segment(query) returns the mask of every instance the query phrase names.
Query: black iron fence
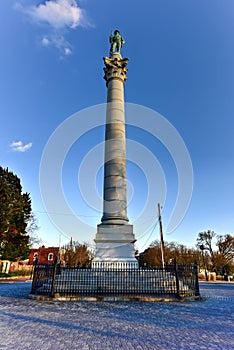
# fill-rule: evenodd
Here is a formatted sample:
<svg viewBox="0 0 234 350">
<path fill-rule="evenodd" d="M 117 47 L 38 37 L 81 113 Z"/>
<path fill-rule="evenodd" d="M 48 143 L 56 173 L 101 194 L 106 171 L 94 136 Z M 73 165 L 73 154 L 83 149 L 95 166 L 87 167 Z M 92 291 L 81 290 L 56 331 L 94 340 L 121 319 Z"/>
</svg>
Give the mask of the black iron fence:
<svg viewBox="0 0 234 350">
<path fill-rule="evenodd" d="M 174 263 L 168 266 L 164 269 L 150 270 L 146 269 L 100 268 L 93 268 L 87 269 L 62 267 L 58 264 L 35 264 L 31 295 L 41 295 L 54 298 L 75 297 L 79 298 L 86 297 L 94 297 L 98 298 L 107 297 L 119 297 L 123 296 L 128 297 L 159 297 L 166 296 L 180 298 L 191 296 L 200 296 L 199 290 L 197 264 L 189 264 L 184 265 Z"/>
<path fill-rule="evenodd" d="M 48 295 L 51 294 L 51 291 L 54 287 L 54 283 L 56 278 L 57 266 L 56 264 L 42 264 L 38 263 L 34 265 L 34 269 L 31 294 L 32 293 L 34 294 L 38 293 L 36 292 L 42 290 L 43 292 L 42 294 Z M 46 286 L 50 286 L 47 288 L 46 287 Z"/>
</svg>

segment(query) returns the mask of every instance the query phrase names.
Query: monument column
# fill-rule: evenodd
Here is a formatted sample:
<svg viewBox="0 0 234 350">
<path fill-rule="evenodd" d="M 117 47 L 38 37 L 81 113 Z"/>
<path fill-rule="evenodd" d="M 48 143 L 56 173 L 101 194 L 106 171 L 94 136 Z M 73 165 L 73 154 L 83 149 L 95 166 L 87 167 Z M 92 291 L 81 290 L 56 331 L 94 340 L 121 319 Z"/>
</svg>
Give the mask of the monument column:
<svg viewBox="0 0 234 350">
<path fill-rule="evenodd" d="M 126 177 L 126 147 L 125 124 L 124 101 L 124 85 L 126 78 L 128 58 L 121 58 L 120 49 L 124 41 L 117 30 L 115 33 L 115 37 L 111 37 L 113 41 L 112 42 L 110 57 L 104 57 L 105 68 L 104 68 L 107 91 L 106 125 L 105 136 L 105 152 L 104 175 L 103 214 L 100 225 L 97 226 L 97 232 L 95 240 L 96 246 L 95 257 L 92 264 L 93 267 L 134 268 L 138 267 L 138 263 L 135 257 L 135 252 L 134 248 L 135 238 L 133 232 L 133 226 L 128 223 L 127 210 Z M 116 47 L 117 51 L 113 52 Z"/>
<path fill-rule="evenodd" d="M 107 100 L 106 122 L 105 143 L 104 185 L 103 212 L 102 220 L 103 224 L 123 224 L 128 222 L 127 213 L 126 179 L 126 147 L 125 126 L 124 103 L 124 84 L 126 77 L 128 59 L 123 59 L 119 53 L 113 53 L 110 58 L 104 57 L 105 66 L 104 70 L 105 74 L 104 77 L 108 89 Z"/>
</svg>

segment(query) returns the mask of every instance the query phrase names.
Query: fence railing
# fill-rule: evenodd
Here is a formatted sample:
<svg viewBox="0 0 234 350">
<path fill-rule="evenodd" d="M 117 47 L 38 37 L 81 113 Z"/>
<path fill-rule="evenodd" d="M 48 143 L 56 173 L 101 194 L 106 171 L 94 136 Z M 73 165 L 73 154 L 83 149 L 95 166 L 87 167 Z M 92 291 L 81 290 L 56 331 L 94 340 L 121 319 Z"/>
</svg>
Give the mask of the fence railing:
<svg viewBox="0 0 234 350">
<path fill-rule="evenodd" d="M 150 269 L 129 269 L 93 268 L 87 269 L 62 267 L 58 264 L 35 264 L 31 294 L 52 297 L 99 297 L 112 296 L 116 297 L 121 296 L 144 297 L 156 297 L 167 296 L 179 298 L 189 296 L 200 296 L 199 290 L 197 264 L 189 264 L 184 265 L 173 263 L 164 269 L 148 270 Z"/>
</svg>

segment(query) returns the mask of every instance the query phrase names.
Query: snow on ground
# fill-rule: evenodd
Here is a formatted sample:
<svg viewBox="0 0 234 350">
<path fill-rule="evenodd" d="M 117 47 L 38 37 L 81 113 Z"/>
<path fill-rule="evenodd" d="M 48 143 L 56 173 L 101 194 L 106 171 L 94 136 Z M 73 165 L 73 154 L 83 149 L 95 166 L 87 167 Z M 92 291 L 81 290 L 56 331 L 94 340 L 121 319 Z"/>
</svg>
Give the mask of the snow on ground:
<svg viewBox="0 0 234 350">
<path fill-rule="evenodd" d="M 30 282 L 20 283 L 0 283 L 0 350 L 83 350 L 87 349 L 94 350 L 115 350 L 122 349 L 131 350 L 166 349 L 175 350 L 204 349 L 209 350 L 216 349 L 225 350 L 234 350 L 234 283 L 208 283 L 204 282 L 200 284 L 201 295 L 206 299 L 201 302 L 172 302 L 168 303 L 160 302 L 151 303 L 141 302 L 45 302 L 28 299 L 31 286 Z"/>
</svg>

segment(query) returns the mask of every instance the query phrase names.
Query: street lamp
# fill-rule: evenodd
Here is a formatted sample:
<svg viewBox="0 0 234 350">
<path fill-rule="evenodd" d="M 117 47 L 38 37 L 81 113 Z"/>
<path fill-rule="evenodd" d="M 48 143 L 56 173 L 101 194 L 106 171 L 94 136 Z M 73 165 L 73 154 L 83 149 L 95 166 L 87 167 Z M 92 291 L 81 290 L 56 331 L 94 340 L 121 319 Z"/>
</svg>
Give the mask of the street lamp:
<svg viewBox="0 0 234 350">
<path fill-rule="evenodd" d="M 204 255 L 204 250 L 206 250 L 205 246 L 202 244 L 201 246 L 200 244 L 200 248 L 202 253 L 203 262 L 205 270 L 205 273 L 206 281 L 208 281 L 207 269 L 205 260 Z"/>
</svg>

